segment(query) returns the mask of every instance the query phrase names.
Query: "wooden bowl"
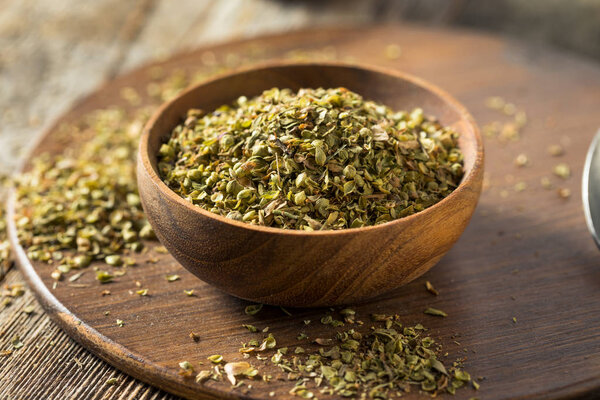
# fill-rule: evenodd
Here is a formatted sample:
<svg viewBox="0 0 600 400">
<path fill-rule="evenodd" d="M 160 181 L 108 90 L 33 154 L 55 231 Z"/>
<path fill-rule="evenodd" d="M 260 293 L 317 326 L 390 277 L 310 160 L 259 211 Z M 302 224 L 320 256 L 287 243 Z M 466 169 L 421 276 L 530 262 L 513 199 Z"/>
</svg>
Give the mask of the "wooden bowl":
<svg viewBox="0 0 600 400">
<path fill-rule="evenodd" d="M 192 87 L 161 107 L 146 125 L 140 143 L 137 169 L 139 190 L 144 210 L 160 241 L 183 266 L 204 281 L 238 297 L 261 303 L 289 306 L 327 306 L 360 302 L 389 292 L 409 282 L 429 270 L 455 243 L 470 220 L 480 195 L 483 172 L 483 152 L 481 138 L 474 120 L 464 107 L 444 91 L 420 79 L 394 71 L 334 63 L 313 63 L 291 64 L 280 63 L 265 65 L 218 77 Z M 465 175 L 459 187 L 443 200 L 419 213 L 380 225 L 345 230 L 308 232 L 250 225 L 211 213 L 186 201 L 164 184 L 157 173 L 157 153 L 176 125 L 182 122 L 188 109 L 197 108 L 210 111 L 221 105 L 230 103 L 241 95 L 254 96 L 269 88 L 336 87 L 342 86 L 395 109 L 409 109 L 419 106 L 428 114 L 436 116 L 442 124 L 453 127 L 460 133 L 459 145 L 464 155 Z"/>
</svg>

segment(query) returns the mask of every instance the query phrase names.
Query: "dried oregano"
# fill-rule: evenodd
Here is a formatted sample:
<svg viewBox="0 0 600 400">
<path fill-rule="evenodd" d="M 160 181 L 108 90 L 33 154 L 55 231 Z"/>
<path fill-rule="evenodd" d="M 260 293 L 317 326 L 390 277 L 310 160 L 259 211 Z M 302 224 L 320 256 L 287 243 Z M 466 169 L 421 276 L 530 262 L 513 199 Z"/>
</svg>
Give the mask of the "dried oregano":
<svg viewBox="0 0 600 400">
<path fill-rule="evenodd" d="M 59 279 L 72 268 L 87 267 L 94 260 L 104 260 L 108 265 L 119 266 L 129 262 L 119 254 L 125 251 L 139 251 L 143 248 L 142 240 L 153 238 L 153 231 L 144 216 L 137 190 L 135 175 L 135 157 L 141 123 L 148 113 L 143 112 L 135 119 L 127 118 L 124 112 L 116 109 L 99 110 L 88 117 L 87 126 L 83 132 L 74 126 L 66 127 L 71 135 L 93 134 L 76 152 L 68 150 L 63 154 L 53 157 L 46 155 L 35 158 L 31 169 L 15 179 L 17 194 L 16 221 L 19 239 L 31 259 L 57 264 L 55 279 Z M 108 282 L 107 275 L 97 277 L 100 282 Z"/>
<path fill-rule="evenodd" d="M 394 398 L 415 389 L 435 397 L 444 392 L 454 394 L 457 389 L 470 384 L 477 391 L 480 385 L 462 367 L 462 362 L 458 360 L 450 365 L 446 365 L 438 358 L 443 349 L 427 333 L 427 329 L 420 324 L 413 326 L 402 326 L 397 315 L 375 314 L 371 316 L 373 323 L 368 329 L 360 328 L 365 324 L 361 321 L 355 321 L 356 313 L 353 309 L 344 309 L 338 313 L 346 320 L 335 326 L 328 321 L 335 320 L 330 314 L 323 316 L 322 321 L 331 328 L 330 337 L 317 338 L 309 342 L 307 337 L 299 335 L 298 340 L 302 346 L 278 347 L 275 337 L 270 334 L 261 340 L 251 339 L 238 350 L 242 357 L 248 361 L 228 362 L 222 367 L 223 357 L 217 354 L 207 358 L 214 364 L 196 375 L 196 381 L 202 383 L 209 379 L 220 381 L 226 376 L 232 385 L 241 386 L 244 379 L 271 382 L 273 376 L 252 366 L 265 361 L 278 368 L 282 373 L 278 378 L 290 381 L 290 394 L 305 398 L 313 398 L 319 394 L 358 398 Z M 256 335 L 258 330 L 249 330 Z M 256 358 L 255 363 L 249 361 Z"/>
<path fill-rule="evenodd" d="M 456 188 L 463 176 L 462 155 L 458 147 L 458 133 L 427 117 L 419 107 L 410 112 L 394 111 L 379 103 L 364 100 L 361 96 L 346 89 L 302 89 L 295 93 L 288 89 L 273 88 L 250 100 L 242 96 L 231 106 L 225 105 L 207 114 L 200 110 L 189 110 L 186 121 L 174 129 L 170 138 L 159 150 L 159 169 L 162 179 L 177 193 L 192 203 L 222 216 L 253 224 L 291 229 L 315 230 L 352 228 L 383 223 L 416 213 L 440 201 Z"/>
</svg>

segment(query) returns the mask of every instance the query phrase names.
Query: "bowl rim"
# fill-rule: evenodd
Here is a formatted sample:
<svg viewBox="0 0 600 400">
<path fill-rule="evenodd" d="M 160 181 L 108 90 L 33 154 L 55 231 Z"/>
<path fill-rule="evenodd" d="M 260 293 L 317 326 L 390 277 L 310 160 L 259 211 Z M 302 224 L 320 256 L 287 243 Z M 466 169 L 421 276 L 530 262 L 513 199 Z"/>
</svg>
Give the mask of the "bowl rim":
<svg viewBox="0 0 600 400">
<path fill-rule="evenodd" d="M 484 157 L 483 141 L 477 124 L 467 108 L 446 91 L 431 83 L 421 78 L 395 69 L 359 63 L 335 61 L 291 61 L 273 60 L 243 67 L 205 79 L 186 89 L 173 98 L 161 105 L 144 125 L 138 148 L 138 168 L 142 168 L 156 188 L 172 201 L 194 213 L 213 219 L 236 228 L 245 229 L 259 233 L 299 236 L 326 236 L 356 234 L 356 233 L 386 229 L 393 225 L 410 223 L 448 205 L 467 191 L 471 190 L 473 185 L 482 173 Z M 471 169 L 465 174 L 457 187 L 447 196 L 433 205 L 412 215 L 396 219 L 382 224 L 351 228 L 332 230 L 310 231 L 255 225 L 227 218 L 195 205 L 184 199 L 165 184 L 150 162 L 149 147 L 150 132 L 163 113 L 182 97 L 186 96 L 204 86 L 219 81 L 228 79 L 234 76 L 254 71 L 265 70 L 284 67 L 332 67 L 353 69 L 391 76 L 395 78 L 407 81 L 432 93 L 455 110 L 470 127 L 471 133 L 467 133 L 475 138 L 475 158 Z"/>
</svg>

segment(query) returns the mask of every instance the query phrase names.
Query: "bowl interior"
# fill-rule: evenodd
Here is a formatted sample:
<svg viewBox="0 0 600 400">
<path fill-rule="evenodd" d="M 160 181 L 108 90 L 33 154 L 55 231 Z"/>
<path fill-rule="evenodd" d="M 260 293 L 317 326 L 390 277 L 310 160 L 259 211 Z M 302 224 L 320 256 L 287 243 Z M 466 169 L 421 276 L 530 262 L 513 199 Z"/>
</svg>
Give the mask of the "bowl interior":
<svg viewBox="0 0 600 400">
<path fill-rule="evenodd" d="M 147 157 L 155 175 L 158 175 L 157 158 L 158 149 L 170 136 L 173 128 L 184 120 L 187 109 L 196 108 L 209 112 L 224 104 L 229 104 L 242 95 L 249 98 L 260 94 L 265 90 L 275 87 L 292 89 L 325 87 L 323 88 L 344 87 L 361 95 L 366 99 L 380 102 L 395 110 L 409 110 L 416 107 L 424 108 L 425 114 L 435 116 L 444 125 L 452 127 L 460 133 L 459 144 L 464 156 L 465 175 L 462 182 L 468 179 L 476 162 L 481 160 L 481 142 L 475 122 L 463 106 L 442 90 L 420 79 L 394 71 L 386 71 L 364 67 L 334 64 L 307 64 L 275 65 L 263 66 L 219 77 L 192 87 L 173 100 L 162 107 L 148 124 L 149 130 L 143 138 L 148 143 L 143 143 L 141 149 Z"/>
</svg>

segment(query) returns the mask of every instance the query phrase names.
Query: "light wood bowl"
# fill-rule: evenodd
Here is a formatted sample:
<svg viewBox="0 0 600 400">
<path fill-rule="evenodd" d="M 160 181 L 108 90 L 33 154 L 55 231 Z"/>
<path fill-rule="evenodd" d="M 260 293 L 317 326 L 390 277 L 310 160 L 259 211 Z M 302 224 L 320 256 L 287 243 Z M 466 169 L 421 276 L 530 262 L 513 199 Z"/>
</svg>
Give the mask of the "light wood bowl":
<svg viewBox="0 0 600 400">
<path fill-rule="evenodd" d="M 335 63 L 309 63 L 295 64 L 277 63 L 244 70 L 206 81 L 189 89 L 162 106 L 145 126 L 139 149 L 137 173 L 139 190 L 144 210 L 160 241 L 182 265 L 202 280 L 238 297 L 262 303 L 298 307 L 327 306 L 360 302 L 389 292 L 409 282 L 429 270 L 453 245 L 466 227 L 474 211 L 480 194 L 483 172 L 483 147 L 477 125 L 464 107 L 448 94 L 423 80 L 394 71 Z M 398 110 L 422 107 L 426 114 L 436 116 L 442 124 L 454 127 L 460 134 L 459 145 L 464 155 L 465 175 L 459 187 L 442 201 L 416 214 L 380 225 L 345 230 L 308 232 L 250 225 L 211 213 L 186 201 L 164 184 L 157 173 L 157 152 L 177 124 L 181 123 L 188 109 L 197 108 L 210 111 L 221 105 L 230 103 L 241 95 L 254 96 L 269 88 L 336 87 L 341 86 Z"/>
</svg>

